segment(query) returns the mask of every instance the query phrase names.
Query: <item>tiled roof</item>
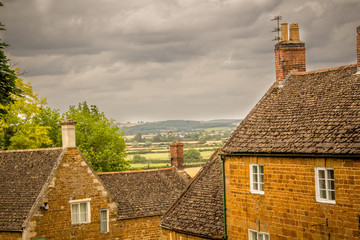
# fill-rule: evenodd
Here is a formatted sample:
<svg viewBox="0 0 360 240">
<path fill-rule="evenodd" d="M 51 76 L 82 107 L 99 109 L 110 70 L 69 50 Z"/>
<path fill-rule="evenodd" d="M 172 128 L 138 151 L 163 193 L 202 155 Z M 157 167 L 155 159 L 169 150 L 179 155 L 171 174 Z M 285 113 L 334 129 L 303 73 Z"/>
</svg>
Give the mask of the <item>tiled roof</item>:
<svg viewBox="0 0 360 240">
<path fill-rule="evenodd" d="M 204 237 L 212 239 L 223 239 L 224 233 L 223 191 L 222 178 L 222 163 L 220 158 L 215 152 L 196 176 L 192 182 L 172 206 L 161 219 L 161 226 L 171 230 L 186 233 L 192 235 Z"/>
<path fill-rule="evenodd" d="M 223 148 L 226 153 L 258 153 L 305 154 L 348 155 L 352 156 L 360 154 L 360 75 L 354 75 L 356 68 L 355 64 L 332 69 L 301 73 L 294 73 L 284 84 L 282 88 L 275 83 L 228 139 Z"/>
<path fill-rule="evenodd" d="M 40 193 L 43 188 L 50 179 L 49 178 L 58 164 L 64 151 L 62 148 L 52 148 L 52 149 L 0 151 L 0 231 L 22 231 L 22 226 L 30 212 Z"/>
<path fill-rule="evenodd" d="M 177 198 L 186 187 L 188 183 L 183 176 L 183 171 L 180 175 L 174 167 L 170 168 L 144 171 L 133 171 L 105 173 L 99 173 L 99 176 L 105 186 L 110 192 L 118 204 L 118 215 L 119 219 L 136 218 L 141 217 L 162 215 Z"/>
</svg>

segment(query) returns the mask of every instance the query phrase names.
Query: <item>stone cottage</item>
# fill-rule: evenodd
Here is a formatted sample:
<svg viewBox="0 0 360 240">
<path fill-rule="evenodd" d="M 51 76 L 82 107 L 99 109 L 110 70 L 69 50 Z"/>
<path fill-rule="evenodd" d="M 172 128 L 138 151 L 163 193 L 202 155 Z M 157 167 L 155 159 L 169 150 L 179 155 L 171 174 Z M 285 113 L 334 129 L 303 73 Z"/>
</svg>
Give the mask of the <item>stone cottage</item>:
<svg viewBox="0 0 360 240">
<path fill-rule="evenodd" d="M 282 39 L 275 47 L 276 81 L 229 138 L 219 153 L 215 153 L 184 192 L 161 219 L 164 240 L 201 239 L 247 239 L 251 240 L 298 239 L 360 239 L 360 63 L 360 25 L 357 29 L 357 64 L 310 72 L 306 72 L 305 43 L 300 41 L 298 24 L 290 24 L 290 39 L 288 35 L 288 26 L 285 22 L 282 26 Z M 221 198 L 226 205 L 220 203 Z"/>
<path fill-rule="evenodd" d="M 106 190 L 99 177 L 92 169 L 75 145 L 75 123 L 70 120 L 62 122 L 63 148 L 4 151 L 0 151 L 0 239 L 105 239 L 114 238 L 112 231 L 117 215 L 117 206 L 110 193 Z"/>
<path fill-rule="evenodd" d="M 287 34 L 287 24 L 282 24 L 282 41 L 275 45 L 276 81 L 230 137 L 223 147 L 222 158 L 225 166 L 226 228 L 227 239 L 262 239 L 266 240 L 285 239 L 360 239 L 360 78 L 360 25 L 357 29 L 357 64 L 316 71 L 306 72 L 305 59 L 305 43 L 299 40 L 299 33 L 297 24 L 290 25 L 290 40 Z"/>
<path fill-rule="evenodd" d="M 174 167 L 164 170 L 160 170 L 102 174 L 96 174 L 76 147 L 75 142 L 75 123 L 71 120 L 62 121 L 63 148 L 4 151 L 0 151 L 0 240 L 20 239 L 24 240 L 49 239 L 157 239 L 160 231 L 158 218 L 170 205 L 172 200 L 177 198 L 189 180 L 188 175 L 182 171 L 177 171 Z"/>
</svg>

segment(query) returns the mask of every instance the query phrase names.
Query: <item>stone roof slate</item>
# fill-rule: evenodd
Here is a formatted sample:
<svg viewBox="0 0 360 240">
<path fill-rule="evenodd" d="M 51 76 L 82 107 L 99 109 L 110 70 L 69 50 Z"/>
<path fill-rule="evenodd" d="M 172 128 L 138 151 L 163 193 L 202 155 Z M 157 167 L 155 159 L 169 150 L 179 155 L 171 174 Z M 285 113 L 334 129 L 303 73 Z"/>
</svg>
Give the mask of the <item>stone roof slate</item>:
<svg viewBox="0 0 360 240">
<path fill-rule="evenodd" d="M 161 220 L 161 226 L 167 229 L 197 236 L 213 239 L 223 239 L 224 233 L 223 191 L 222 178 L 222 162 L 216 151 L 211 157 L 195 177 L 191 183 L 178 199 L 164 215 Z"/>
<path fill-rule="evenodd" d="M 273 85 L 228 139 L 222 149 L 228 153 L 270 153 L 311 154 L 350 155 L 360 155 L 360 75 L 353 75 L 356 71 L 356 65 L 349 65 L 332 69 L 311 72 L 295 73 L 284 83 L 283 87 L 279 88 L 277 82 Z"/>
<path fill-rule="evenodd" d="M 98 174 L 105 186 L 111 193 L 118 205 L 118 219 L 126 219 L 162 215 L 179 196 L 186 187 L 189 182 L 190 177 L 185 172 L 178 173 L 174 167 L 170 168 L 141 171 L 132 171 L 118 172 L 100 173 Z"/>
<path fill-rule="evenodd" d="M 47 184 L 50 179 L 50 177 L 58 165 L 60 159 L 63 155 L 65 149 L 59 148 L 54 148 L 50 149 L 26 150 L 0 151 L 0 231 L 21 231 L 24 223 L 43 188 Z"/>
</svg>

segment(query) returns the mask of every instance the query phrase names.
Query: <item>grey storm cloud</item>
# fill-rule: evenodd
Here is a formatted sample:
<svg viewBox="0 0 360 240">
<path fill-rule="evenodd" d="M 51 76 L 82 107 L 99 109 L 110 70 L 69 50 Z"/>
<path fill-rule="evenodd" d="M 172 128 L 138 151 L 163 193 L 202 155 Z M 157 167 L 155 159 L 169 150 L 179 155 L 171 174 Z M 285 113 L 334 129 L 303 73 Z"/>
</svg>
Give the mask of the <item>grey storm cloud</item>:
<svg viewBox="0 0 360 240">
<path fill-rule="evenodd" d="M 148 121 L 172 119 L 193 119 L 202 120 L 220 118 L 244 118 L 275 79 L 274 62 L 274 33 L 270 33 L 277 23 L 269 20 L 280 14 L 285 22 L 299 22 L 300 34 L 307 47 L 307 69 L 311 70 L 355 63 L 355 29 L 360 23 L 359 13 L 360 5 L 359 0 L 308 0 L 304 1 L 248 0 L 142 0 L 122 1 L 66 0 L 62 1 L 48 0 L 3 0 L 4 6 L 0 10 L 0 21 L 6 25 L 7 31 L 1 33 L 1 38 L 11 45 L 7 50 L 7 54 L 26 74 L 22 76 L 25 81 L 29 81 L 41 97 L 46 97 L 51 107 L 66 111 L 69 105 L 75 105 L 83 101 L 97 105 L 107 116 L 123 122 L 143 120 Z"/>
</svg>

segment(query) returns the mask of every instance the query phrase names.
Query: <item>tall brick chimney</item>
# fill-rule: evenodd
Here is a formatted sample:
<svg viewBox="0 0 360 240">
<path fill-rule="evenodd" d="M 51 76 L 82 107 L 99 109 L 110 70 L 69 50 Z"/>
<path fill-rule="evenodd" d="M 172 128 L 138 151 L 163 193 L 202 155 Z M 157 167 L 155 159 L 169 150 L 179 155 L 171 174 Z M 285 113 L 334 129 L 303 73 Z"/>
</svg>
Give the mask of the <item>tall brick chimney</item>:
<svg viewBox="0 0 360 240">
<path fill-rule="evenodd" d="M 357 28 L 357 74 L 360 74 L 360 24 Z"/>
<path fill-rule="evenodd" d="M 275 45 L 275 56 L 276 78 L 276 82 L 283 81 L 290 72 L 290 71 L 294 70 L 302 72 L 306 70 L 305 47 L 305 42 L 300 41 L 299 30 L 298 24 L 290 24 L 290 37 L 288 37 L 288 24 L 284 22 L 281 26 L 281 41 Z"/>
<path fill-rule="evenodd" d="M 67 147 L 72 148 L 76 147 L 75 134 L 75 126 L 76 122 L 70 119 L 66 119 L 60 122 L 62 133 L 62 145 L 64 148 Z"/>
<path fill-rule="evenodd" d="M 182 170 L 184 169 L 183 165 L 184 163 L 183 146 L 184 144 L 179 142 L 175 142 L 171 144 L 170 145 L 171 165 L 171 166 L 175 166 L 178 170 Z"/>
</svg>

